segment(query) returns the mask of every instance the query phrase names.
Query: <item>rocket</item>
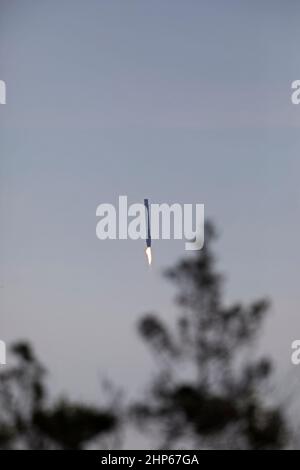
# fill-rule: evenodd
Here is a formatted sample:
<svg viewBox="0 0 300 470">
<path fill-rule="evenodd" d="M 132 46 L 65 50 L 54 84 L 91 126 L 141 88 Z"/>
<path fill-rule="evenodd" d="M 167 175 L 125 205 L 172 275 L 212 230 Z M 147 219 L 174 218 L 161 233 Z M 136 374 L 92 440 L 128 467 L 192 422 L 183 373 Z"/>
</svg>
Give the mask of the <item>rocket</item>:
<svg viewBox="0 0 300 470">
<path fill-rule="evenodd" d="M 146 228 L 147 232 L 146 245 L 147 247 L 151 247 L 151 236 L 150 221 L 149 204 L 149 203 L 148 199 L 144 199 L 144 203 L 146 214 Z"/>
<path fill-rule="evenodd" d="M 152 261 L 151 242 L 151 235 L 150 220 L 149 203 L 148 199 L 144 199 L 145 212 L 146 218 L 146 228 L 147 232 L 146 245 L 146 253 L 148 261 L 148 264 L 151 265 Z"/>
</svg>

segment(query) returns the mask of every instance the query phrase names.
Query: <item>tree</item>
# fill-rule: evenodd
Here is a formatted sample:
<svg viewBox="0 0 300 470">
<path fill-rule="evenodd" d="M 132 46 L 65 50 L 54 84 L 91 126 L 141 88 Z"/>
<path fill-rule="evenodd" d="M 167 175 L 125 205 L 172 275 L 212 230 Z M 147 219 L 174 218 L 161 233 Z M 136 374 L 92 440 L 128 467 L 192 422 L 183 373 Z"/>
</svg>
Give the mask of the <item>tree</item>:
<svg viewBox="0 0 300 470">
<path fill-rule="evenodd" d="M 263 358 L 254 358 L 253 347 L 268 308 L 268 302 L 262 299 L 247 306 L 239 304 L 228 307 L 222 304 L 222 277 L 215 271 L 215 262 L 211 248 L 215 235 L 214 227 L 210 224 L 206 225 L 205 248 L 192 257 L 182 261 L 166 273 L 167 277 L 179 287 L 177 301 L 182 312 L 175 326 L 175 332 L 154 314 L 147 314 L 138 325 L 139 333 L 151 348 L 159 364 L 159 370 L 150 387 L 149 395 L 133 407 L 135 416 L 141 424 L 151 424 L 160 430 L 163 439 L 162 447 L 172 447 L 181 440 L 192 440 L 198 448 L 221 448 L 254 449 L 279 448 L 283 446 L 287 437 L 287 432 L 283 410 L 272 403 L 272 397 L 266 395 L 264 388 L 272 369 L 270 360 Z"/>
<path fill-rule="evenodd" d="M 45 370 L 34 354 L 29 344 L 25 342 L 20 342 L 12 346 L 11 351 L 17 363 L 4 371 L 0 375 L 0 448 L 5 449 L 21 448 L 26 449 L 81 449 L 92 440 L 101 436 L 106 436 L 116 430 L 118 424 L 116 415 L 109 407 L 102 409 L 78 403 L 74 403 L 67 400 L 58 400 L 52 405 L 47 404 L 47 393 L 45 385 Z"/>
</svg>

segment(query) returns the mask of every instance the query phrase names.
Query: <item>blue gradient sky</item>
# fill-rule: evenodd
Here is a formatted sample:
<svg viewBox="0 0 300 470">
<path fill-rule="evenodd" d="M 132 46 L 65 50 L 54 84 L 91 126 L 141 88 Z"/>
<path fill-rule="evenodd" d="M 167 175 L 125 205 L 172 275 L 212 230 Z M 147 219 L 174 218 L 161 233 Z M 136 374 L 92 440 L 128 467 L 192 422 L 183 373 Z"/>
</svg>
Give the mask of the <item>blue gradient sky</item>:
<svg viewBox="0 0 300 470">
<path fill-rule="evenodd" d="M 99 376 L 107 374 L 133 393 L 146 382 L 154 366 L 146 350 L 134 331 L 136 321 L 145 311 L 156 310 L 171 321 L 175 316 L 172 287 L 162 281 L 161 271 L 185 254 L 183 241 L 155 242 L 153 268 L 147 269 L 142 241 L 97 241 L 95 234 L 97 205 L 102 202 L 116 202 L 119 195 L 127 194 L 130 202 L 139 202 L 148 196 L 152 202 L 204 203 L 207 215 L 215 221 L 221 235 L 216 247 L 220 269 L 228 274 L 225 293 L 226 300 L 249 300 L 267 294 L 273 301 L 272 313 L 262 336 L 262 347 L 273 354 L 283 373 L 298 374 L 290 365 L 290 345 L 300 334 L 299 283 L 299 241 L 300 107 L 291 105 L 291 81 L 300 79 L 299 30 L 300 5 L 298 1 L 215 1 L 142 0 L 138 1 L 66 0 L 36 1 L 0 0 L 0 76 L 7 84 L 7 106 L 0 106 L 0 216 L 1 220 L 0 279 L 1 339 L 8 341 L 20 338 L 30 338 L 51 372 L 51 381 L 58 390 L 93 400 L 99 395 Z"/>
</svg>

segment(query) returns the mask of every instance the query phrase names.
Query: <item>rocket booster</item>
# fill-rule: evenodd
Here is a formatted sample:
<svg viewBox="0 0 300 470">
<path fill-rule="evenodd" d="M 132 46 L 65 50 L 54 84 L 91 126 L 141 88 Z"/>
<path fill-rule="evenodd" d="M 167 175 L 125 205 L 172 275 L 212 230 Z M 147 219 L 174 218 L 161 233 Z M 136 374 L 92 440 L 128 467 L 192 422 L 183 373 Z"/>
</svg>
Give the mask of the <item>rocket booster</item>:
<svg viewBox="0 0 300 470">
<path fill-rule="evenodd" d="M 150 219 L 149 204 L 148 199 L 144 199 L 144 203 L 146 214 L 146 226 L 147 232 L 146 245 L 147 247 L 151 247 L 151 236 L 150 223 Z"/>
</svg>

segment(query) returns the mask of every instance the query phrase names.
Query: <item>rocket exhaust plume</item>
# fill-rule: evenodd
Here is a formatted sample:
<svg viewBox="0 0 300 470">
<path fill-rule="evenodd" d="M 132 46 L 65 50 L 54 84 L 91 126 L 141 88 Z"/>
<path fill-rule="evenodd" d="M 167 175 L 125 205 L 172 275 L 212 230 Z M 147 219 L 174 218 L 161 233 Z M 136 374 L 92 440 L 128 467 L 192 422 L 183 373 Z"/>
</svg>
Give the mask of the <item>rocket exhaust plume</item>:
<svg viewBox="0 0 300 470">
<path fill-rule="evenodd" d="M 146 227 L 147 231 L 146 246 L 146 255 L 148 260 L 148 264 L 151 265 L 152 261 L 151 242 L 151 237 L 150 220 L 149 203 L 148 199 L 144 199 L 145 212 L 146 218 Z"/>
<path fill-rule="evenodd" d="M 145 251 L 148 261 L 149 266 L 151 265 L 152 261 L 152 256 L 151 247 L 147 247 Z"/>
</svg>

